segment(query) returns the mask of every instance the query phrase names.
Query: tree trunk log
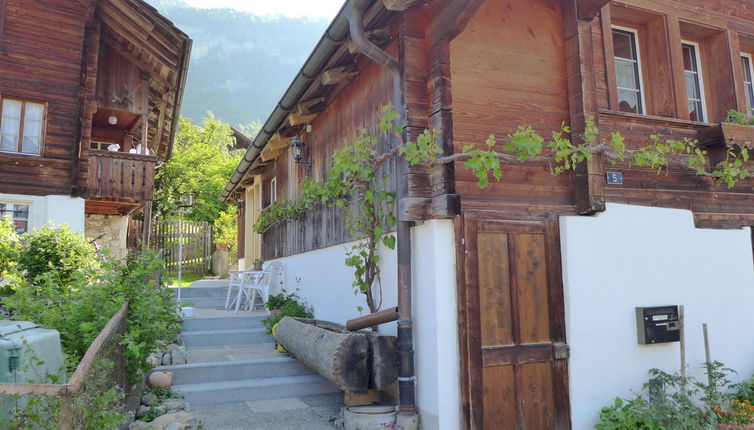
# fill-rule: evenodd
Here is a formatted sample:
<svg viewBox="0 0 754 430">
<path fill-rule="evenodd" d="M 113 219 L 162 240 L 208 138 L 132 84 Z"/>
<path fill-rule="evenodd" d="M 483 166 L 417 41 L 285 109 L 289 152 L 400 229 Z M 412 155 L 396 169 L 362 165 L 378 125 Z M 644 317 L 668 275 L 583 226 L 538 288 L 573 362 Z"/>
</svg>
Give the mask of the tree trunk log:
<svg viewBox="0 0 754 430">
<path fill-rule="evenodd" d="M 342 390 L 351 393 L 365 393 L 369 388 L 368 345 L 366 337 L 362 334 L 335 331 L 327 328 L 329 324 L 319 321 L 285 317 L 279 323 L 276 332 L 276 340 L 281 345 L 302 363 L 332 382 Z"/>
</svg>

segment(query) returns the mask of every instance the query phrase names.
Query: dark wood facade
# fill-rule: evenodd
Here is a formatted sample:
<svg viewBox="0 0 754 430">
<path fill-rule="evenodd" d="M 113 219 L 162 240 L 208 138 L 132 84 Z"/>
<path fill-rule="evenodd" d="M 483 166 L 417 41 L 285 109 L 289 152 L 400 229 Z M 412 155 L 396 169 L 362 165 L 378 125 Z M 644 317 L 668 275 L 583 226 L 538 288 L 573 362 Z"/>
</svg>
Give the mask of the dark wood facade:
<svg viewBox="0 0 754 430">
<path fill-rule="evenodd" d="M 754 53 L 754 8 L 749 1 L 603 0 L 438 0 L 397 12 L 386 12 L 381 1 L 373 2 L 365 23 L 368 31 L 383 30 L 392 36 L 386 45 L 402 64 L 402 95 L 410 137 L 430 126 L 438 131 L 446 154 L 459 153 L 465 145 L 481 145 L 491 133 L 501 139 L 527 123 L 546 138 L 564 123 L 580 134 L 590 118 L 605 136 L 619 130 L 630 149 L 645 146 L 655 133 L 673 139 L 698 138 L 713 157 L 729 145 L 750 145 L 754 138 L 754 128 L 734 129 L 720 124 L 729 109 L 747 111 L 741 54 Z M 408 174 L 409 196 L 398 215 L 408 220 L 455 219 L 456 227 L 462 403 L 466 428 L 570 429 L 566 340 L 557 220 L 562 215 L 590 215 L 604 210 L 607 202 L 692 210 L 699 228 L 739 228 L 754 225 L 754 179 L 743 180 L 731 189 L 679 166 L 662 173 L 597 157 L 569 173 L 553 175 L 547 163 L 505 166 L 502 179 L 481 190 L 473 176 L 462 164 L 413 168 Z M 387 72 L 342 48 L 332 55 L 323 71 L 349 65 L 353 73 L 347 81 L 323 90 L 318 76 L 299 103 L 321 96 L 312 117 L 303 125 L 286 124 L 278 130 L 278 138 L 299 134 L 309 143 L 313 169 L 293 163 L 283 144 L 263 162 L 265 151 L 246 173 L 250 176 L 263 175 L 265 190 L 275 176 L 279 195 L 295 196 L 301 177 L 320 178 L 333 151 L 346 143 L 357 127 L 374 127 L 378 107 L 391 99 Z M 334 227 L 341 217 L 323 210 L 273 228 L 262 237 L 262 254 L 273 259 L 352 240 Z M 637 35 L 645 109 L 641 115 L 620 110 L 612 35 L 613 26 L 631 29 Z M 695 42 L 701 66 L 707 116 L 703 122 L 690 120 L 682 48 L 684 42 Z M 623 185 L 607 185 L 606 171 L 623 173 Z M 515 400 L 503 404 L 498 394 L 502 391 Z M 526 266 L 532 261 L 540 262 L 536 270 Z"/>
<path fill-rule="evenodd" d="M 40 150 L 33 153 L 0 152 L 0 192 L 33 195 L 69 195 L 86 199 L 86 213 L 123 214 L 131 212 L 151 199 L 155 165 L 170 156 L 182 95 L 191 40 L 142 0 L 103 0 L 53 1 L 1 0 L 0 9 L 0 99 L 16 99 L 45 105 L 44 125 Z M 105 150 L 111 143 L 119 146 L 117 153 Z"/>
</svg>

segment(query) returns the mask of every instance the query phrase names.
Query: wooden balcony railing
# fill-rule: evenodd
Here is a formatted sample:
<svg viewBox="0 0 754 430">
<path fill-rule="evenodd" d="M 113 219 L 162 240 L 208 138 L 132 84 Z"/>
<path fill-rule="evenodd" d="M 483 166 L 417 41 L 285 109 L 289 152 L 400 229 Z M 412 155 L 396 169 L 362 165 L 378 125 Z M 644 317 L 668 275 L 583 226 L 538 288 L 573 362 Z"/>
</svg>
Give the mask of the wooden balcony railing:
<svg viewBox="0 0 754 430">
<path fill-rule="evenodd" d="M 153 198 L 154 175 L 158 159 L 154 156 L 96 150 L 89 150 L 89 171 L 87 185 L 89 198 L 100 198 L 118 200 L 129 200 L 137 202 L 142 202 Z"/>
</svg>

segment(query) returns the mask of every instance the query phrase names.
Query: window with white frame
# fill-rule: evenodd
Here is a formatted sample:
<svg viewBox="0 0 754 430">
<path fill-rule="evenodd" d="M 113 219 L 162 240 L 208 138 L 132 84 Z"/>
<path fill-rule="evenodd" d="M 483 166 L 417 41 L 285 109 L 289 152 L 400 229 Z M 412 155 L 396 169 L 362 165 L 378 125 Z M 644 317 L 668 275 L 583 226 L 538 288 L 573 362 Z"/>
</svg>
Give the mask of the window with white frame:
<svg viewBox="0 0 754 430">
<path fill-rule="evenodd" d="M 632 29 L 613 26 L 612 32 L 618 97 L 619 111 L 642 114 L 644 113 L 644 103 L 642 91 L 642 84 L 640 56 L 637 31 Z"/>
<path fill-rule="evenodd" d="M 752 78 L 754 75 L 753 63 L 751 54 L 741 54 L 741 58 L 742 62 L 744 79 L 744 86 L 747 110 L 747 114 L 751 115 L 754 114 L 754 84 Z"/>
<path fill-rule="evenodd" d="M 276 178 L 272 178 L 270 182 L 270 204 L 276 203 L 277 199 L 277 195 Z"/>
<path fill-rule="evenodd" d="M 41 155 L 46 111 L 46 104 L 17 99 L 3 98 L 0 104 L 0 151 Z"/>
<path fill-rule="evenodd" d="M 684 75 L 686 86 L 687 99 L 690 119 L 694 121 L 706 121 L 706 110 L 704 96 L 704 89 L 702 75 L 702 71 L 699 52 L 699 45 L 694 42 L 688 42 L 684 41 L 682 44 L 684 69 Z"/>
<path fill-rule="evenodd" d="M 19 204 L 4 202 L 0 202 L 0 218 L 10 218 L 14 223 L 16 227 L 16 232 L 20 234 L 28 232 L 29 208 L 29 204 Z"/>
</svg>

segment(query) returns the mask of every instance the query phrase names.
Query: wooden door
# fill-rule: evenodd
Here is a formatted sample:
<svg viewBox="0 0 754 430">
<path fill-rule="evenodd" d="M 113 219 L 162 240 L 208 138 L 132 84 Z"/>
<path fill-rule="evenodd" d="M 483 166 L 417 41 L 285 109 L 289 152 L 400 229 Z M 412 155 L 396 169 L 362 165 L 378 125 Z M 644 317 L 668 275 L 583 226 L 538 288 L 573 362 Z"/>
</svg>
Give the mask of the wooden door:
<svg viewBox="0 0 754 430">
<path fill-rule="evenodd" d="M 466 309 L 461 312 L 466 325 L 465 351 L 469 428 L 493 430 L 565 430 L 570 428 L 567 365 L 568 350 L 565 341 L 563 298 L 560 268 L 559 236 L 557 222 L 536 222 L 476 220 L 465 222 L 465 289 Z"/>
</svg>

